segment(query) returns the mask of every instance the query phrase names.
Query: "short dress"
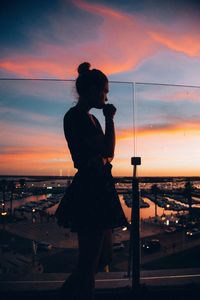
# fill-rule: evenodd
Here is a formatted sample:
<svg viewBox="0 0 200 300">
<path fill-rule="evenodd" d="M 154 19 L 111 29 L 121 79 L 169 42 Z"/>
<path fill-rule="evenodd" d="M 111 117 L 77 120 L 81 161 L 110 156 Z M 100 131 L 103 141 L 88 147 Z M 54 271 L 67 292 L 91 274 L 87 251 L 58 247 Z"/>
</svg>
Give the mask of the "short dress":
<svg viewBox="0 0 200 300">
<path fill-rule="evenodd" d="M 97 170 L 88 164 L 89 159 L 95 157 L 101 161 L 104 156 L 104 147 L 103 142 L 91 145 L 86 142 L 86 141 L 96 137 L 98 141 L 104 140 L 104 133 L 98 120 L 92 115 L 92 117 L 86 112 L 75 106 L 70 109 L 65 115 L 64 120 L 64 131 L 65 135 L 75 168 L 78 170 L 74 177 L 72 182 L 67 189 L 63 198 L 63 203 L 58 208 L 56 212 L 57 219 L 63 227 L 70 228 L 72 232 L 76 232 L 82 229 L 92 229 L 97 230 L 112 229 L 117 227 L 128 226 L 128 222 L 121 206 L 120 201 L 115 186 L 114 179 L 111 172 L 112 166 L 110 163 L 102 164 L 102 168 L 97 172 Z"/>
</svg>

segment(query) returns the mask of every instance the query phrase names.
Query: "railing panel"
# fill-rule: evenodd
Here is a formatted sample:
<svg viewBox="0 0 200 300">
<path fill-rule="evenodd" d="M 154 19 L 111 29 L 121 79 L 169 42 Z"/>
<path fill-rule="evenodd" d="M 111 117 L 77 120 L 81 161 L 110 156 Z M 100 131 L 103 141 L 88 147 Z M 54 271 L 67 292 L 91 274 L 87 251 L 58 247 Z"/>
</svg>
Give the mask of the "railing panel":
<svg viewBox="0 0 200 300">
<path fill-rule="evenodd" d="M 109 102 L 114 104 L 117 109 L 115 120 L 117 142 L 113 167 L 113 173 L 121 203 L 129 222 L 131 221 L 131 205 L 132 199 L 131 188 L 132 171 L 131 156 L 141 156 L 143 164 L 137 168 L 140 184 L 141 207 L 140 211 L 141 259 L 141 270 L 191 268 L 199 267 L 196 256 L 199 248 L 199 209 L 200 202 L 199 157 L 199 122 L 198 113 L 200 106 L 200 92 L 199 88 L 176 86 L 110 82 Z M 31 80 L 0 80 L 0 155 L 1 189 L 0 195 L 1 207 L 1 264 L 1 273 L 13 274 L 71 272 L 77 262 L 78 246 L 76 234 L 57 226 L 54 213 L 66 187 L 71 181 L 75 172 L 63 133 L 63 116 L 68 109 L 75 104 L 77 97 L 73 81 Z M 129 260 L 129 228 L 120 228 L 113 231 L 114 252 L 110 272 L 127 272 Z M 141 247 L 145 242 L 154 239 L 159 241 L 152 253 Z M 91 110 L 97 116 L 104 129 L 104 118 L 101 111 Z M 16 217 L 9 217 L 10 210 Z M 193 208 L 189 210 L 189 202 Z"/>
<path fill-rule="evenodd" d="M 148 208 L 140 208 L 141 224 L 141 269 L 163 269 L 194 268 L 199 267 L 197 256 L 200 245 L 200 197 L 199 186 L 200 182 L 199 173 L 200 162 L 199 157 L 199 121 L 198 112 L 200 108 L 200 89 L 184 86 L 157 85 L 155 84 L 141 84 L 137 83 L 135 87 L 136 150 L 138 155 L 142 157 L 142 165 L 139 169 L 141 201 L 144 200 Z"/>
<path fill-rule="evenodd" d="M 54 217 L 54 213 L 66 187 L 71 181 L 76 171 L 73 166 L 68 148 L 63 133 L 63 117 L 66 111 L 78 101 L 74 81 L 34 80 L 0 80 L 0 97 L 1 131 L 0 154 L 1 190 L 0 197 L 1 223 L 0 238 L 1 250 L 1 272 L 9 274 L 18 273 L 22 274 L 33 273 L 70 273 L 77 263 L 78 245 L 76 233 L 72 233 L 67 229 L 59 228 Z M 130 176 L 132 172 L 130 161 L 133 149 L 133 88 L 132 83 L 110 83 L 108 100 L 116 106 L 117 110 L 115 118 L 116 136 L 117 140 L 115 158 L 113 162 L 113 174 L 116 178 L 116 185 L 123 208 L 126 212 L 126 206 L 123 199 L 123 195 L 131 192 L 130 180 L 125 180 L 124 176 Z M 113 261 L 110 266 L 110 271 L 127 271 L 129 231 L 120 228 L 113 231 L 114 252 Z M 104 130 L 104 118 L 102 112 L 95 109 L 91 111 L 96 115 Z"/>
</svg>

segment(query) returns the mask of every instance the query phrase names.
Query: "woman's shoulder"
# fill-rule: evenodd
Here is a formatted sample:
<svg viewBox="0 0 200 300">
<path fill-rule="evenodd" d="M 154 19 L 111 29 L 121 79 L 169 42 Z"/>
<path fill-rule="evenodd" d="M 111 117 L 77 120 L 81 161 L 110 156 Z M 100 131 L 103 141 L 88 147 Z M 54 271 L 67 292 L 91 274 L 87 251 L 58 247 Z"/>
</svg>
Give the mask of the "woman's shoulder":
<svg viewBox="0 0 200 300">
<path fill-rule="evenodd" d="M 72 107 L 65 113 L 64 117 L 64 121 L 66 122 L 70 121 L 69 122 L 78 119 L 76 118 L 80 118 L 80 113 L 78 109 L 77 109 L 75 105 L 74 107 Z"/>
<path fill-rule="evenodd" d="M 73 116 L 75 113 L 76 115 L 78 111 L 77 110 L 76 106 L 71 107 L 67 112 L 66 112 L 64 117 L 67 118 Z"/>
</svg>

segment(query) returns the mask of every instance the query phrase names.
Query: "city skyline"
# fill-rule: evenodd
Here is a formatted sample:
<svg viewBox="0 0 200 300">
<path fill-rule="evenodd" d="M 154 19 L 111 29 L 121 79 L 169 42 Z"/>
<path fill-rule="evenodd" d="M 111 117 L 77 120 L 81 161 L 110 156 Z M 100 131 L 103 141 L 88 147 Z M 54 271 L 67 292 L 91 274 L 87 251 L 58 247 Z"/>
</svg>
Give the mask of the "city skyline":
<svg viewBox="0 0 200 300">
<path fill-rule="evenodd" d="M 77 1 L 52 1 L 47 4 L 43 1 L 19 1 L 12 3 L 12 10 L 6 2 L 1 12 L 2 27 L 6 30 L 1 33 L 0 78 L 37 78 L 76 79 L 76 67 L 83 61 L 89 61 L 93 68 L 99 68 L 107 74 L 110 81 L 133 82 L 151 82 L 193 86 L 198 86 L 200 69 L 200 44 L 198 36 L 199 20 L 199 4 L 195 1 L 174 1 L 173 4 L 154 1 L 149 5 L 147 1 L 108 1 Z M 132 175 L 132 167 L 129 159 L 135 155 L 142 156 L 142 165 L 139 169 L 139 176 L 198 176 L 200 164 L 199 159 L 199 131 L 200 89 L 157 85 L 135 84 L 135 103 L 133 104 L 133 87 L 131 83 L 110 83 L 109 101 L 117 106 L 117 114 L 115 119 L 117 140 L 117 144 L 113 170 L 114 175 Z M 59 175 L 62 168 L 64 175 L 73 175 L 74 171 L 62 130 L 62 119 L 65 111 L 73 105 L 77 97 L 73 83 L 35 81 L 0 81 L 0 141 L 0 174 Z M 97 116 L 103 125 L 102 112 L 94 111 Z"/>
</svg>

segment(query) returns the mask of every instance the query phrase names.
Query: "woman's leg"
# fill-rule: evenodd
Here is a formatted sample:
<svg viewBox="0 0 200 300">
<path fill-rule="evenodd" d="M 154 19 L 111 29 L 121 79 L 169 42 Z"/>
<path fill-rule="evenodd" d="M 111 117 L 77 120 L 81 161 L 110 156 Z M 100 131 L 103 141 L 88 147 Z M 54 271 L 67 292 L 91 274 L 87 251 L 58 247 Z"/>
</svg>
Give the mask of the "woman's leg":
<svg viewBox="0 0 200 300">
<path fill-rule="evenodd" d="M 109 266 L 112 260 L 113 253 L 112 229 L 108 229 L 106 230 L 105 230 L 103 242 L 100 255 L 99 260 L 97 271 L 97 272 L 100 271 L 109 272 Z"/>
<path fill-rule="evenodd" d="M 97 230 L 81 230 L 78 232 L 79 252 L 79 256 L 77 269 L 72 273 L 63 285 L 61 289 L 68 299 L 85 299 L 90 300 L 94 298 L 95 278 L 96 271 L 98 267 L 98 264 L 101 251 L 105 235 L 105 231 Z"/>
</svg>

